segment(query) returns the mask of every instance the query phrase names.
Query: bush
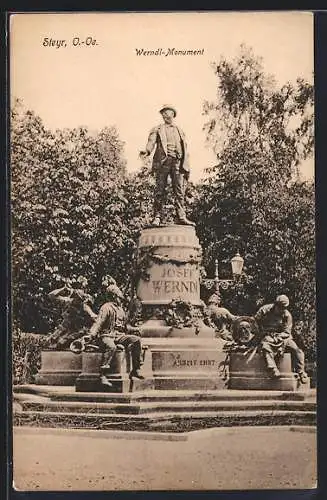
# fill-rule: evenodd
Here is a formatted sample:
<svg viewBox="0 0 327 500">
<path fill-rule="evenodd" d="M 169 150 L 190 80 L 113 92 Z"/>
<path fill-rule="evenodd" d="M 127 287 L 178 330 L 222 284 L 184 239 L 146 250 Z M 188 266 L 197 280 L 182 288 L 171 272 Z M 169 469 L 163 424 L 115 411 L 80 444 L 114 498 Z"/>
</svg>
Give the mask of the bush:
<svg viewBox="0 0 327 500">
<path fill-rule="evenodd" d="M 13 329 L 12 338 L 12 373 L 13 383 L 15 384 L 34 383 L 34 378 L 41 366 L 41 351 L 46 339 L 46 335 L 39 334 L 25 333 L 15 326 Z"/>
</svg>

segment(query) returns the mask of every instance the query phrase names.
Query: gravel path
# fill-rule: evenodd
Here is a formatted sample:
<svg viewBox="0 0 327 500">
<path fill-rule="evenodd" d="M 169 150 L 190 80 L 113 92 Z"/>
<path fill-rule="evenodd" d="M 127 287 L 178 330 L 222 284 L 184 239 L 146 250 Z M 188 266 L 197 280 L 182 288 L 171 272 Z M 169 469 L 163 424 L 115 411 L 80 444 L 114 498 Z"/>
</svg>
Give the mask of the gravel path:
<svg viewBox="0 0 327 500">
<path fill-rule="evenodd" d="M 186 441 L 178 441 L 114 438 L 105 431 L 73 431 L 21 428 L 14 430 L 14 483 L 17 490 L 102 490 L 106 491 L 121 490 L 192 490 L 314 488 L 316 481 L 316 435 L 312 430 L 276 427 L 270 428 L 265 427 L 257 428 L 245 428 L 213 429 L 193 433 Z"/>
</svg>

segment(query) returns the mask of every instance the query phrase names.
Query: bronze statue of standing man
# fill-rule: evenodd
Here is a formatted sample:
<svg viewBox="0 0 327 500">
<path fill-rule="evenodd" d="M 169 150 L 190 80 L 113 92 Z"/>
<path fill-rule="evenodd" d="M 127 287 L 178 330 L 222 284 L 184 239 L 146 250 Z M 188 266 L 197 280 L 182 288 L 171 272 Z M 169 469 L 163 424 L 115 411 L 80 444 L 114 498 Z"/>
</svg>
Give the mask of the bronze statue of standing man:
<svg viewBox="0 0 327 500">
<path fill-rule="evenodd" d="M 162 212 L 165 201 L 168 177 L 170 176 L 173 190 L 176 214 L 176 223 L 186 225 L 193 225 L 195 224 L 187 219 L 185 211 L 185 187 L 190 174 L 187 146 L 184 133 L 174 122 L 177 113 L 175 108 L 166 104 L 160 111 L 164 122 L 153 128 L 150 132 L 145 150 L 140 152 L 140 157 L 145 158 L 151 154 L 155 148 L 152 164 L 152 172 L 155 176 L 156 180 L 156 187 L 153 207 L 154 211 L 153 225 L 160 225 L 162 217 Z"/>
</svg>

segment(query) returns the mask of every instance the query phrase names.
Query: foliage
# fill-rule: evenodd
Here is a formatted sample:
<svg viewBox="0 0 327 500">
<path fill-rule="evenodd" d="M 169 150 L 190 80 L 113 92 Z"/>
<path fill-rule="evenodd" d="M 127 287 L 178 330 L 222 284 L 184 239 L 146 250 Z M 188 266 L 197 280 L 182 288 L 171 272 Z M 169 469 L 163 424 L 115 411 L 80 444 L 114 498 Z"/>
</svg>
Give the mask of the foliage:
<svg viewBox="0 0 327 500">
<path fill-rule="evenodd" d="M 34 381 L 34 377 L 41 365 L 41 350 L 44 345 L 46 340 L 46 336 L 38 334 L 24 333 L 16 326 L 14 326 L 12 336 L 12 351 L 13 355 L 12 362 L 12 375 L 14 384 L 31 383 Z"/>
<path fill-rule="evenodd" d="M 122 283 L 127 270 L 124 256 L 126 249 L 135 244 L 128 239 L 128 222 L 124 216 L 127 200 L 124 195 L 125 165 L 122 154 L 123 146 L 114 128 L 107 128 L 95 134 L 82 127 L 76 129 L 51 131 L 45 129 L 40 118 L 22 108 L 17 102 L 12 111 L 11 159 L 12 173 L 12 248 L 14 315 L 20 318 L 24 329 L 32 328 L 38 331 L 45 331 L 53 327 L 54 313 L 46 298 L 47 292 L 64 283 L 78 282 L 80 287 L 88 283 L 90 291 L 96 290 L 102 275 L 110 272 Z"/>
<path fill-rule="evenodd" d="M 273 76 L 265 74 L 262 59 L 255 56 L 252 50 L 242 45 L 239 55 L 231 61 L 222 58 L 218 64 L 214 63 L 213 68 L 218 79 L 217 90 L 217 99 L 214 103 L 204 102 L 204 112 L 209 117 L 205 128 L 207 132 L 207 140 L 211 143 L 219 158 L 222 152 L 229 149 L 228 146 L 237 144 L 237 140 L 241 141 L 237 147 L 238 153 L 242 156 L 242 145 L 254 145 L 253 156 L 261 155 L 257 172 L 250 172 L 259 180 L 263 174 L 282 183 L 285 179 L 289 179 L 291 170 L 298 166 L 301 160 L 311 155 L 313 148 L 313 117 L 312 108 L 314 96 L 312 84 L 299 77 L 294 85 L 288 82 L 278 89 Z M 263 156 L 269 157 L 265 161 L 271 161 L 280 169 L 276 177 L 277 172 L 264 170 L 262 164 Z"/>
<path fill-rule="evenodd" d="M 195 334 L 198 335 L 200 326 L 199 319 L 201 318 L 201 314 L 189 301 L 185 301 L 181 299 L 176 299 L 171 301 L 168 305 L 167 310 L 163 317 L 165 320 L 167 325 L 173 327 L 180 329 L 182 328 L 195 327 Z"/>
<path fill-rule="evenodd" d="M 311 371 L 315 372 L 316 368 L 317 357 L 316 346 L 316 320 L 313 313 L 310 315 L 307 313 L 303 321 L 297 321 L 294 328 L 293 335 L 295 340 L 299 346 L 299 347 L 303 349 L 306 355 L 306 363 L 311 365 Z"/>
<path fill-rule="evenodd" d="M 151 173 L 150 164 L 145 162 L 141 168 L 135 172 L 131 173 L 126 179 L 124 187 L 125 196 L 128 201 L 126 208 L 125 215 L 131 222 L 130 230 L 135 234 L 136 234 L 147 225 L 151 223 L 152 207 L 154 195 L 155 182 Z"/>
<path fill-rule="evenodd" d="M 209 170 L 207 180 L 198 186 L 198 195 L 193 206 L 192 218 L 197 222 L 197 229 L 204 251 L 204 264 L 208 270 L 217 256 L 221 264 L 220 278 L 228 278 L 230 271 L 229 259 L 239 250 L 245 259 L 243 277 L 223 294 L 225 304 L 238 314 L 253 314 L 262 303 L 273 301 L 277 293 L 286 293 L 290 296 L 292 312 L 296 321 L 302 321 L 304 335 L 308 337 L 314 329 L 315 319 L 315 306 L 314 189 L 313 182 L 303 182 L 298 175 L 299 163 L 313 153 L 313 86 L 299 78 L 295 84 L 288 83 L 279 88 L 273 79 L 264 73 L 262 62 L 243 46 L 240 53 L 234 61 L 222 60 L 213 66 L 217 77 L 217 101 L 204 104 L 204 113 L 209 118 L 205 128 L 208 142 L 217 154 L 217 165 Z"/>
</svg>

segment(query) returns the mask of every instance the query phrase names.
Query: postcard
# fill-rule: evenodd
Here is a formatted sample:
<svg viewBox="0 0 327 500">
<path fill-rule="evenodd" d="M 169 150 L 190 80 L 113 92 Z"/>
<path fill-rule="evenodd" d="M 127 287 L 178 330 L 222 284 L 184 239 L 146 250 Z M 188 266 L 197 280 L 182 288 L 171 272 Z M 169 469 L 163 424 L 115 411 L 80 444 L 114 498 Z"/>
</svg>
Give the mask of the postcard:
<svg viewBox="0 0 327 500">
<path fill-rule="evenodd" d="M 13 487 L 20 491 L 288 490 L 316 488 L 316 349 L 315 250 L 313 13 L 312 12 L 17 13 L 10 15 L 10 95 L 13 432 Z"/>
</svg>

